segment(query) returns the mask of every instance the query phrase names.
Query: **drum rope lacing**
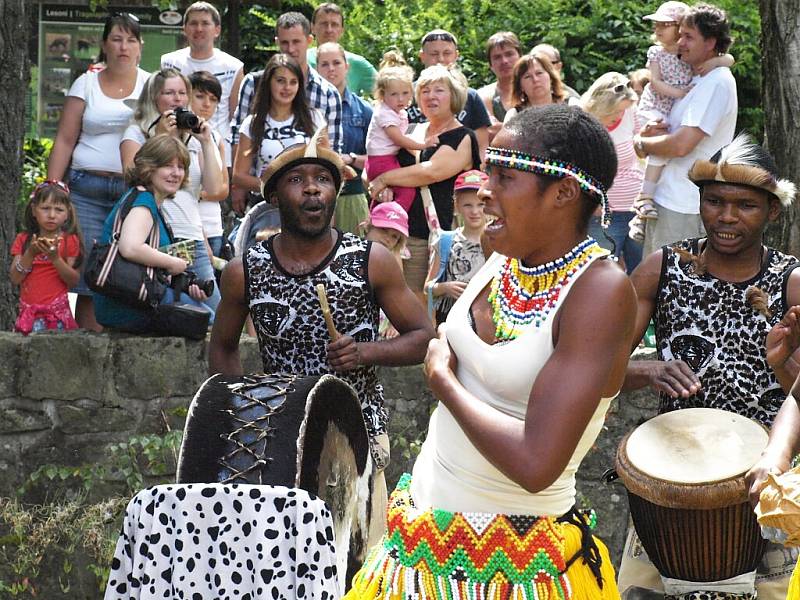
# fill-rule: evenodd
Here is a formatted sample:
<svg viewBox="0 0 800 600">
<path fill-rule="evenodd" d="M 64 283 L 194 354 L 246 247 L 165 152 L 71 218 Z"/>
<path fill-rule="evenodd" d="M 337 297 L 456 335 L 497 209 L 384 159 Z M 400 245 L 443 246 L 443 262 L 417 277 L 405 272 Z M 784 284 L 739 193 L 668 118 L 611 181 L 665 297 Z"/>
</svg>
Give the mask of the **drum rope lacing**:
<svg viewBox="0 0 800 600">
<path fill-rule="evenodd" d="M 286 396 L 296 390 L 293 385 L 298 376 L 288 375 L 280 375 L 271 377 L 270 383 L 274 388 L 274 393 L 259 399 L 247 391 L 257 388 L 263 389 L 264 379 L 250 376 L 243 377 L 244 383 L 231 388 L 232 393 L 245 400 L 244 405 L 219 411 L 228 415 L 240 426 L 227 433 L 220 434 L 221 438 L 236 447 L 219 459 L 219 464 L 233 474 L 219 482 L 223 483 L 231 483 L 240 478 L 246 479 L 250 473 L 257 470 L 259 484 L 263 484 L 263 473 L 261 469 L 274 459 L 270 457 L 265 457 L 266 445 L 264 441 L 273 436 L 275 428 L 270 426 L 270 418 L 283 411 L 283 404 L 276 406 L 270 406 L 269 401 Z M 252 464 L 240 472 L 229 462 L 243 452 L 252 458 Z M 263 413 L 254 419 L 244 419 L 238 414 L 257 406 L 263 407 Z M 254 434 L 254 439 L 248 443 L 241 440 L 248 434 Z"/>
</svg>

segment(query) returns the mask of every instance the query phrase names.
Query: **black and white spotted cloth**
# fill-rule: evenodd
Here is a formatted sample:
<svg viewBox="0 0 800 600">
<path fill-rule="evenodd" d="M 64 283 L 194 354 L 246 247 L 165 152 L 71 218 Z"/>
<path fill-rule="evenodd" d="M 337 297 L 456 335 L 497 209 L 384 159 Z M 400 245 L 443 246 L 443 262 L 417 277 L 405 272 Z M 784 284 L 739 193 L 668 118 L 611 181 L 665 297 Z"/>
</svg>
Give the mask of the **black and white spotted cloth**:
<svg viewBox="0 0 800 600">
<path fill-rule="evenodd" d="M 290 600 L 299 599 L 332 600 L 338 598 L 333 526 L 330 512 L 323 501 L 303 490 L 276 486 L 223 484 L 156 485 L 134 495 L 127 508 L 122 529 L 116 548 L 104 600 L 153 600 L 157 599 L 194 600 Z"/>
</svg>

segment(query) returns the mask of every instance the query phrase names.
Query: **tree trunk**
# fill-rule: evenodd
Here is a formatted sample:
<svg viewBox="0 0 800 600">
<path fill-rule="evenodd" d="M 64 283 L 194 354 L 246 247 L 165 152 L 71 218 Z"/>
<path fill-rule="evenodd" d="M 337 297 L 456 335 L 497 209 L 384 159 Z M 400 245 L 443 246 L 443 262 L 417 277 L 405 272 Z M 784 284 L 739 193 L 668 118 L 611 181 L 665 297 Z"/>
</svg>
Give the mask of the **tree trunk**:
<svg viewBox="0 0 800 600">
<path fill-rule="evenodd" d="M 765 117 L 765 134 L 767 148 L 775 159 L 781 176 L 790 179 L 800 187 L 800 0 L 760 0 L 762 43 L 762 99 Z M 779 221 L 767 230 L 767 244 L 800 257 L 800 231 L 797 226 L 799 213 L 796 202 L 791 208 L 785 208 Z"/>
<path fill-rule="evenodd" d="M 224 50 L 234 56 L 240 56 L 240 18 L 241 4 L 240 0 L 229 0 L 227 3 L 227 9 L 224 36 L 225 39 Z"/>
<path fill-rule="evenodd" d="M 0 105 L 0 179 L 3 183 L 4 200 L 0 205 L 0 271 L 7 269 L 10 262 L 10 247 L 15 235 L 15 212 L 20 191 L 23 157 L 22 151 L 25 127 L 25 114 L 26 96 L 30 80 L 30 69 L 28 51 L 28 42 L 30 25 L 28 14 L 32 4 L 25 0 L 0 0 L 0 82 L 0 88 L 3 92 L 3 100 Z M 17 305 L 16 291 L 6 275 L 0 275 L 0 330 L 10 330 L 15 320 Z"/>
</svg>

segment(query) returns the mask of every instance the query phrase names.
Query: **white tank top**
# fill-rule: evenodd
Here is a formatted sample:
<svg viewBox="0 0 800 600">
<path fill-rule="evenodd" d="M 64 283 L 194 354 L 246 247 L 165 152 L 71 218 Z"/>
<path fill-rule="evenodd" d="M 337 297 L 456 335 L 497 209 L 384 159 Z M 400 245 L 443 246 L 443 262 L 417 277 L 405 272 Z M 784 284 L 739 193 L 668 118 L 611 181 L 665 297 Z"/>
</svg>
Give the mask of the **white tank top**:
<svg viewBox="0 0 800 600">
<path fill-rule="evenodd" d="M 476 449 L 447 408 L 440 402 L 430 420 L 429 431 L 413 470 L 412 495 L 418 507 L 431 507 L 456 512 L 479 512 L 547 516 L 561 516 L 573 506 L 575 499 L 575 473 L 585 455 L 600 433 L 611 399 L 602 397 L 566 468 L 551 486 L 537 493 L 528 492 L 497 469 Z M 470 282 L 465 291 L 452 308 L 446 321 L 448 340 L 458 360 L 456 376 L 463 385 L 478 398 L 505 414 L 524 421 L 531 390 L 538 374 L 553 352 L 552 327 L 555 316 L 573 284 L 597 256 L 593 257 L 564 287 L 555 306 L 543 324 L 506 343 L 490 345 L 482 341 L 471 327 L 468 311 L 478 293 L 485 288 L 506 260 L 505 256 L 494 254 Z"/>
</svg>

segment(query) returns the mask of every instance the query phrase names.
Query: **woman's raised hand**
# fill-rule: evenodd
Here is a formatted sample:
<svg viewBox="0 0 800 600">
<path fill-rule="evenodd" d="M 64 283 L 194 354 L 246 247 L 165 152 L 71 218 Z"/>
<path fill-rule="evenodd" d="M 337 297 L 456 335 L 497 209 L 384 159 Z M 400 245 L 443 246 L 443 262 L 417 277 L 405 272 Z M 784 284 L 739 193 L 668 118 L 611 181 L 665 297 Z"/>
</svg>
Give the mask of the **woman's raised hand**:
<svg viewBox="0 0 800 600">
<path fill-rule="evenodd" d="M 204 119 L 202 117 L 198 117 L 199 121 L 198 128 L 199 132 L 192 131 L 192 135 L 200 141 L 204 143 L 213 142 L 213 138 L 211 134 L 211 127 L 209 123 Z"/>
<path fill-rule="evenodd" d="M 165 134 L 176 135 L 178 131 L 174 110 L 170 109 L 161 114 L 161 116 L 156 124 L 154 128 L 154 134 Z"/>
</svg>

